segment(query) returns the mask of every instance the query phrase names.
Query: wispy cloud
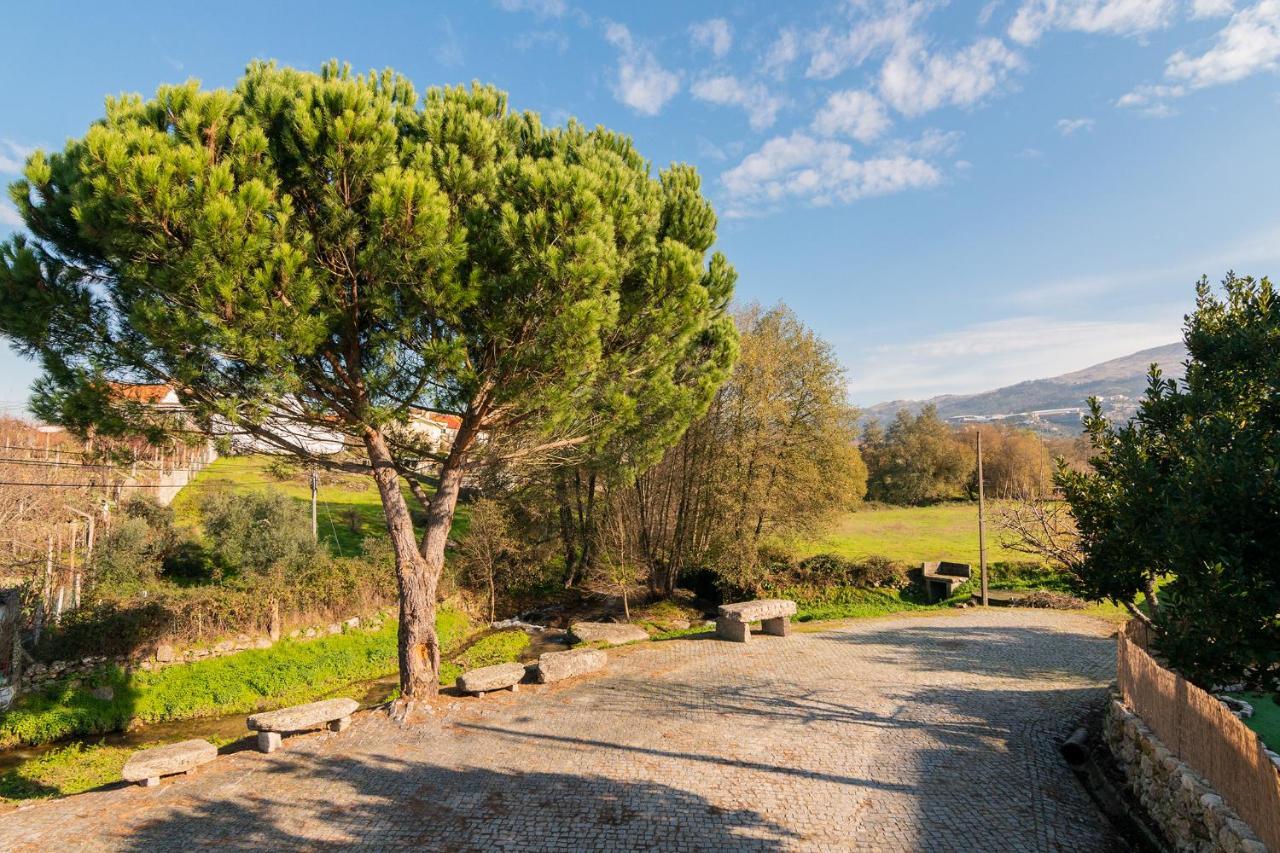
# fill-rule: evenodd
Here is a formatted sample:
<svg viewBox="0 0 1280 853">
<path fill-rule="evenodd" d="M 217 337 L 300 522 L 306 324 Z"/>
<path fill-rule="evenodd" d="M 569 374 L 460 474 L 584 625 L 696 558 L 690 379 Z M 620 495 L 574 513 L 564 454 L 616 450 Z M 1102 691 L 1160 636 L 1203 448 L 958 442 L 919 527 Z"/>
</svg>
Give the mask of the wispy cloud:
<svg viewBox="0 0 1280 853">
<path fill-rule="evenodd" d="M 619 50 L 619 62 L 614 88 L 615 97 L 621 102 L 642 115 L 653 116 L 661 112 L 666 103 L 677 94 L 680 88 L 680 75 L 663 68 L 650 50 L 637 42 L 625 25 L 611 22 L 606 26 L 605 33 L 606 40 Z"/>
<path fill-rule="evenodd" d="M 922 39 L 912 38 L 901 42 L 886 61 L 881 71 L 880 95 L 903 115 L 916 116 L 944 106 L 970 107 L 1001 88 L 1011 73 L 1024 67 L 1023 60 L 997 38 L 984 38 L 961 50 L 951 53 L 930 52 Z"/>
<path fill-rule="evenodd" d="M 24 168 L 26 159 L 36 150 L 34 146 L 26 146 L 6 138 L 0 138 L 0 174 L 20 174 Z"/>
<path fill-rule="evenodd" d="M 24 227 L 25 225 L 16 208 L 6 199 L 0 199 L 0 224 L 14 228 Z"/>
<path fill-rule="evenodd" d="M 800 40 L 795 30 L 788 28 L 783 30 L 773 42 L 763 57 L 761 63 L 762 72 L 777 79 L 784 77 L 789 67 L 798 59 L 800 52 Z"/>
<path fill-rule="evenodd" d="M 1095 120 L 1091 118 L 1085 118 L 1064 118 L 1058 119 L 1055 126 L 1060 133 L 1064 136 L 1070 136 L 1080 131 L 1088 131 L 1093 129 L 1095 125 Z"/>
<path fill-rule="evenodd" d="M 781 98 L 772 94 L 765 85 L 757 82 L 744 82 L 731 75 L 721 75 L 700 80 L 691 87 L 692 96 L 709 103 L 739 107 L 746 111 L 752 130 L 764 130 L 774 123 L 783 103 Z"/>
<path fill-rule="evenodd" d="M 531 12 L 542 17 L 562 17 L 568 10 L 568 6 L 565 0 L 497 0 L 496 5 L 505 11 L 512 12 Z"/>
<path fill-rule="evenodd" d="M 456 67 L 463 64 L 464 58 L 462 47 L 452 23 L 448 17 L 442 16 L 439 20 L 439 24 L 436 41 L 432 51 L 434 58 L 442 65 L 449 67 Z"/>
<path fill-rule="evenodd" d="M 568 34 L 555 30 L 535 30 L 519 34 L 513 40 L 513 47 L 523 52 L 548 49 L 560 54 L 564 53 L 569 49 L 570 40 Z"/>
<path fill-rule="evenodd" d="M 723 18 L 714 18 L 694 24 L 690 26 L 690 35 L 694 44 L 708 49 L 717 58 L 722 58 L 728 54 L 733 42 L 731 25 Z"/>
<path fill-rule="evenodd" d="M 728 216 L 743 216 L 758 212 L 761 207 L 792 199 L 803 200 L 816 205 L 852 202 L 863 198 L 934 185 L 942 179 L 938 170 L 928 162 L 907 156 L 879 157 L 862 160 L 855 158 L 851 146 L 840 141 L 816 139 L 799 131 L 788 136 L 773 138 L 720 177 L 731 199 Z"/>
<path fill-rule="evenodd" d="M 1034 44 L 1048 31 L 1057 30 L 1126 36 L 1142 35 L 1168 26 L 1173 22 L 1178 8 L 1177 0 L 1024 0 L 1008 27 L 1008 36 L 1021 44 Z"/>
<path fill-rule="evenodd" d="M 1180 313 L 1173 307 L 1150 319 L 1079 321 L 1036 315 L 1017 316 L 972 325 L 904 343 L 876 347 L 850 359 L 851 395 L 862 404 L 908 398 L 924 398 L 945 393 L 975 393 L 1030 379 L 1053 376 L 1143 349 L 1178 340 Z"/>
<path fill-rule="evenodd" d="M 825 136 L 845 135 L 864 143 L 870 143 L 884 134 L 893 124 L 884 105 L 876 96 L 865 90 L 848 90 L 833 92 L 814 118 L 812 126 L 816 132 Z"/>
</svg>

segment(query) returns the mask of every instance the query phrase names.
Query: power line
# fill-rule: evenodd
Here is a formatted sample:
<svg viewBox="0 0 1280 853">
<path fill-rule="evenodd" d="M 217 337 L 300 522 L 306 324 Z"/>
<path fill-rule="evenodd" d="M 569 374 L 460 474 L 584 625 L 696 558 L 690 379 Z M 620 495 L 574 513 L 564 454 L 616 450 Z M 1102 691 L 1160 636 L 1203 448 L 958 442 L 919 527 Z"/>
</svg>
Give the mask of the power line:
<svg viewBox="0 0 1280 853">
<path fill-rule="evenodd" d="M 175 484 L 142 484 L 104 483 L 54 483 L 50 482 L 38 483 L 15 481 L 0 481 L 0 486 L 46 487 L 71 488 L 91 488 L 114 487 L 119 484 L 124 489 L 143 488 L 175 488 Z M 209 487 L 271 485 L 280 485 L 280 481 L 248 481 L 214 480 L 216 481 L 199 483 L 192 482 L 176 488 Z"/>
</svg>

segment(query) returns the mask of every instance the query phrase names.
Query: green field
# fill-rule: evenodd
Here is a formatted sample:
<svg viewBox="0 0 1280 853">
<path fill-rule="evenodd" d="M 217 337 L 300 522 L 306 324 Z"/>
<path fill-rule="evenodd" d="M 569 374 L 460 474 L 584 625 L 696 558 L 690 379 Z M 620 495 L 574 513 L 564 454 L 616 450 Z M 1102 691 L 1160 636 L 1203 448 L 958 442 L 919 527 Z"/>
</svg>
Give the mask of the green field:
<svg viewBox="0 0 1280 853">
<path fill-rule="evenodd" d="M 360 553 L 362 540 L 367 536 L 386 536 L 385 522 L 379 495 L 371 477 L 322 471 L 317 497 L 318 534 L 335 556 L 354 556 Z M 274 489 L 282 492 L 310 509 L 310 489 L 306 473 L 299 469 L 288 480 L 273 476 L 270 469 L 274 457 L 263 455 L 221 457 L 198 474 L 189 485 L 180 492 L 173 504 L 177 523 L 198 529 L 200 495 L 220 486 L 236 489 Z M 454 524 L 454 536 L 464 534 L 467 522 L 467 507 L 460 504 Z M 422 520 L 421 507 L 405 487 L 404 494 L 416 523 Z"/>
<path fill-rule="evenodd" d="M 879 555 L 907 563 L 942 560 L 979 564 L 979 551 L 976 502 L 951 502 L 932 506 L 912 507 L 893 507 L 870 505 L 843 515 L 832 526 L 829 533 L 806 541 L 800 545 L 800 557 L 827 552 L 855 559 L 872 555 Z M 1029 556 L 1001 547 L 996 522 L 1000 509 L 999 503 L 992 502 L 987 505 L 987 550 L 989 562 L 1030 560 Z"/>
</svg>

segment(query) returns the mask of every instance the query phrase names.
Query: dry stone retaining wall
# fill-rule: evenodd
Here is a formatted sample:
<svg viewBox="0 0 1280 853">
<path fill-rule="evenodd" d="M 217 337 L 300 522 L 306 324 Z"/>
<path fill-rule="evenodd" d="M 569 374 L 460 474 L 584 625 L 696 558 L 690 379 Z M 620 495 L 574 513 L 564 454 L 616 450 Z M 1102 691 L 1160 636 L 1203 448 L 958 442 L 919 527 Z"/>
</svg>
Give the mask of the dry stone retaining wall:
<svg viewBox="0 0 1280 853">
<path fill-rule="evenodd" d="M 1122 768 L 1130 788 L 1169 842 L 1179 851 L 1242 853 L 1266 853 L 1266 847 L 1214 789 L 1189 766 L 1166 748 L 1143 722 L 1119 700 L 1113 699 L 1109 704 L 1104 722 L 1104 736 L 1108 746 Z"/>
</svg>

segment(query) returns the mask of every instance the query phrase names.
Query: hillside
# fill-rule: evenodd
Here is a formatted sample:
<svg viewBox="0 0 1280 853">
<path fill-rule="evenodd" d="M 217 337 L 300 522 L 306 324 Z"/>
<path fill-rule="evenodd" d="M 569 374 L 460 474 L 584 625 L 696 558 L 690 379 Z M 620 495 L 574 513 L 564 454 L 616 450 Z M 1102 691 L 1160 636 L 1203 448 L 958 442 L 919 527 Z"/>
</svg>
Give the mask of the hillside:
<svg viewBox="0 0 1280 853">
<path fill-rule="evenodd" d="M 926 400 L 903 400 L 880 403 L 867 409 L 864 416 L 887 422 L 902 408 L 916 413 L 926 404 L 934 404 L 942 417 L 950 419 L 998 419 L 1025 424 L 1049 433 L 1069 432 L 1079 420 L 1077 412 L 1055 415 L 1035 414 L 1054 409 L 1079 409 L 1091 395 L 1103 398 L 1104 410 L 1109 416 L 1123 418 L 1131 416 L 1137 401 L 1146 389 L 1148 369 L 1152 363 L 1159 364 L 1167 377 L 1182 377 L 1186 352 L 1181 342 L 1141 351 L 1056 377 L 1026 381 L 990 391 L 967 395 L 942 395 Z"/>
</svg>

